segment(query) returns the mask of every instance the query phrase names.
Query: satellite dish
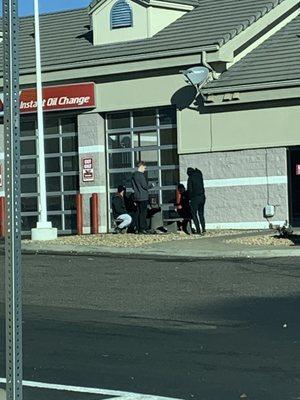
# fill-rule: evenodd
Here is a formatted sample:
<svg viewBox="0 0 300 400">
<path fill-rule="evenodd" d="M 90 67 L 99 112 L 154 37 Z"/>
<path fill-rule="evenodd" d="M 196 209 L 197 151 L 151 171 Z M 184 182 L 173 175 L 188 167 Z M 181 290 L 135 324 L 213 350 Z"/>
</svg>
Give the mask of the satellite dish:
<svg viewBox="0 0 300 400">
<path fill-rule="evenodd" d="M 207 81 L 209 74 L 209 69 L 205 67 L 196 66 L 188 69 L 182 72 L 185 77 L 185 81 L 191 85 L 198 87 L 201 87 Z"/>
</svg>

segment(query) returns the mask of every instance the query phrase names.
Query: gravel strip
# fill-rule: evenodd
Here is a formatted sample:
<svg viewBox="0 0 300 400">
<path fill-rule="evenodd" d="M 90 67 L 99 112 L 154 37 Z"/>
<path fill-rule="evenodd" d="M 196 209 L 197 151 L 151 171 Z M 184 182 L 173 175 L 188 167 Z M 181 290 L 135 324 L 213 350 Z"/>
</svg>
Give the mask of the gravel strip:
<svg viewBox="0 0 300 400">
<path fill-rule="evenodd" d="M 183 233 L 156 234 L 150 235 L 120 234 L 116 235 L 112 234 L 86 235 L 78 236 L 63 236 L 54 241 L 42 242 L 46 244 L 56 245 L 75 245 L 92 246 L 115 247 L 123 248 L 132 247 L 136 248 L 158 243 L 174 241 L 189 240 L 212 238 L 222 236 L 227 236 L 245 233 L 245 231 L 229 230 L 220 231 L 209 231 L 204 237 L 197 235 L 187 235 Z M 30 240 L 24 240 L 23 243 L 35 243 Z"/>
<path fill-rule="evenodd" d="M 282 238 L 278 236 L 270 235 L 261 235 L 263 236 L 242 237 L 244 238 L 228 239 L 224 240 L 225 243 L 234 244 L 244 245 L 255 246 L 273 246 L 273 247 L 277 246 L 285 247 L 294 246 L 294 244 L 292 240 L 286 238 Z"/>
</svg>

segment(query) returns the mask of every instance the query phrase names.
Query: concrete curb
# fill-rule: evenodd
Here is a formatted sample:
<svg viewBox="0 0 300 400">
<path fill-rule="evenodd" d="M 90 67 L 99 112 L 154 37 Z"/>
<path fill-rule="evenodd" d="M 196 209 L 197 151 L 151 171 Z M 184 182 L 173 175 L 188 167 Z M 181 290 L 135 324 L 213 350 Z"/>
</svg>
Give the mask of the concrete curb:
<svg viewBox="0 0 300 400">
<path fill-rule="evenodd" d="M 223 250 L 201 249 L 194 250 L 193 252 L 181 250 L 179 254 L 174 255 L 174 250 L 170 251 L 162 249 L 144 248 L 118 248 L 83 246 L 60 245 L 59 247 L 56 245 L 31 245 L 23 245 L 22 250 L 22 254 L 68 255 L 109 257 L 107 256 L 138 257 L 143 258 L 147 257 L 156 258 L 160 258 L 164 257 L 172 259 L 191 259 L 224 258 L 270 258 L 293 257 L 300 257 L 300 248 L 286 249 L 249 249 L 239 250 L 233 249 Z"/>
</svg>

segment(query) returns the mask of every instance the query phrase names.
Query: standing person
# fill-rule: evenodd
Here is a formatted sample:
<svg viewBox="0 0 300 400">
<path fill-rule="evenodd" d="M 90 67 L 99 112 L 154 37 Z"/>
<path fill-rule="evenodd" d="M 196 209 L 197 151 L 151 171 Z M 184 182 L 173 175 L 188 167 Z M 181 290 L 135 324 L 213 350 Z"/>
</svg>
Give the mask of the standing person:
<svg viewBox="0 0 300 400">
<path fill-rule="evenodd" d="M 115 228 L 114 233 L 122 233 L 122 232 L 125 228 L 129 227 L 132 222 L 132 218 L 128 213 L 126 209 L 124 198 L 125 193 L 126 189 L 124 185 L 119 185 L 117 191 L 112 200 L 112 204 L 113 216 L 115 220 L 122 221 L 119 225 Z"/>
<path fill-rule="evenodd" d="M 139 234 L 147 234 L 149 229 L 147 223 L 147 209 L 149 201 L 149 193 L 148 184 L 146 180 L 145 174 L 146 168 L 146 164 L 144 161 L 140 161 L 138 165 L 138 169 L 134 173 L 132 177 L 132 187 L 134 191 L 134 200 L 137 206 L 137 226 Z"/>
<path fill-rule="evenodd" d="M 204 211 L 204 207 L 206 199 L 202 173 L 199 169 L 187 168 L 188 181 L 187 188 L 189 196 L 192 218 L 194 222 L 196 229 L 196 234 L 201 234 L 201 229 L 202 227 L 202 234 L 206 234 L 205 224 Z M 200 229 L 200 224 L 202 225 Z"/>
<path fill-rule="evenodd" d="M 185 233 L 189 234 L 188 230 L 187 229 L 189 222 L 191 225 L 191 213 L 190 206 L 189 195 L 184 185 L 179 183 L 176 195 L 176 206 L 177 212 L 180 218 L 184 218 L 183 219 L 182 223 L 179 223 L 180 229 L 184 231 Z"/>
</svg>

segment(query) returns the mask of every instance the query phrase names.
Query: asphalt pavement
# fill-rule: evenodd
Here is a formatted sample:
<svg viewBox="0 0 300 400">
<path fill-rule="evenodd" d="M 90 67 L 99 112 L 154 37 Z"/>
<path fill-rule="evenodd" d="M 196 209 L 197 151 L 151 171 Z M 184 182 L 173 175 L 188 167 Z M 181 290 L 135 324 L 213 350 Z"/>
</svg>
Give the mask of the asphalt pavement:
<svg viewBox="0 0 300 400">
<path fill-rule="evenodd" d="M 23 291 L 24 311 L 24 378 L 27 382 L 24 391 L 25 400 L 59 400 L 146 399 L 146 396 L 135 397 L 141 393 L 150 395 L 149 400 L 162 396 L 170 399 L 229 400 L 239 399 L 244 392 L 250 400 L 295 400 L 300 398 L 300 356 L 299 335 L 300 327 L 299 304 L 300 258 L 252 259 L 183 259 L 128 257 L 106 257 L 43 255 L 24 255 L 23 260 L 24 287 Z M 0 378 L 5 377 L 4 350 L 4 279 L 1 279 L 0 294 L 1 333 Z M 4 277 L 4 259 L 1 255 L 0 277 Z"/>
</svg>

